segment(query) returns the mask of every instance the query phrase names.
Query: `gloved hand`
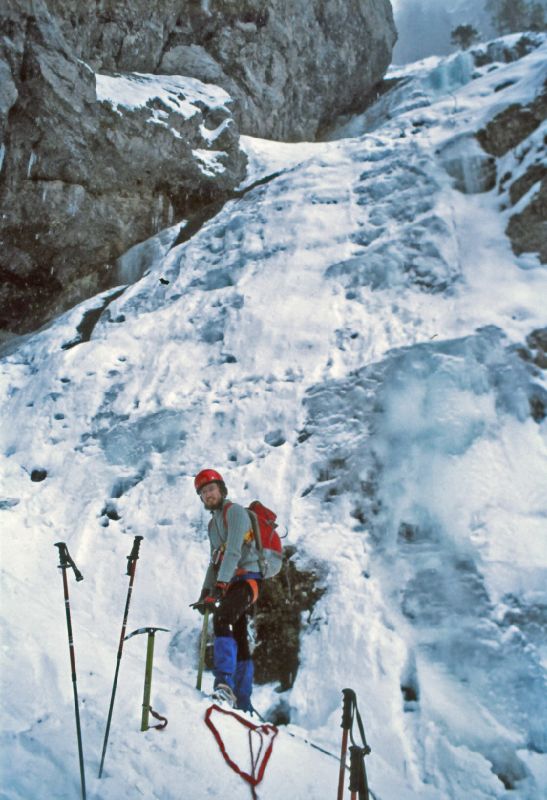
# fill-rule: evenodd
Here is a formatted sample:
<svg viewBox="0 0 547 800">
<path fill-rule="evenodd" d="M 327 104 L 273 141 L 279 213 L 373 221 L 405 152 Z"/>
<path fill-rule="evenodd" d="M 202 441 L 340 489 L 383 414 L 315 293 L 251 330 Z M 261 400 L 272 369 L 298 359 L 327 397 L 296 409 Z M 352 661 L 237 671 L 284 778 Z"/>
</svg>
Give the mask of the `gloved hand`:
<svg viewBox="0 0 547 800">
<path fill-rule="evenodd" d="M 217 582 L 211 591 L 203 589 L 199 601 L 190 605 L 191 607 L 199 611 L 203 615 L 207 609 L 212 613 L 217 607 L 219 602 L 225 594 L 229 584 L 225 582 Z"/>
<path fill-rule="evenodd" d="M 218 607 L 220 601 L 224 595 L 227 589 L 229 584 L 224 582 L 217 582 L 210 593 L 209 592 L 203 601 L 204 607 L 212 612 Z"/>
<path fill-rule="evenodd" d="M 204 603 L 205 599 L 209 594 L 209 590 L 205 588 L 202 590 L 198 601 L 190 604 L 190 607 L 194 609 L 199 611 L 200 614 L 204 615 L 205 611 L 205 605 Z"/>
</svg>

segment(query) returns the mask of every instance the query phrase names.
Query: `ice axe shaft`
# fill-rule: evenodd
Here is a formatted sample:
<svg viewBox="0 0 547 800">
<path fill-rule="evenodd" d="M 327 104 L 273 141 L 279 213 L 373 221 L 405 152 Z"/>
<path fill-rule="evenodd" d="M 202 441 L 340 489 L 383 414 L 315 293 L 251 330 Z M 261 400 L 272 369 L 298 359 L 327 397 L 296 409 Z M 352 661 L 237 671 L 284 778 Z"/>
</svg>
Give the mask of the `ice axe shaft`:
<svg viewBox="0 0 547 800">
<path fill-rule="evenodd" d="M 197 690 L 201 691 L 206 649 L 208 628 L 208 625 L 210 610 L 206 607 L 204 614 L 200 643 L 200 648 L 198 670 L 196 685 Z"/>
<path fill-rule="evenodd" d="M 152 676 L 155 636 L 156 631 L 160 630 L 168 632 L 169 629 L 158 627 L 146 627 L 135 630 L 124 638 L 128 639 L 138 634 L 148 634 L 147 647 L 142 711 L 141 724 L 141 731 L 145 731 L 149 729 L 149 716 L 151 709 L 150 701 L 151 693 Z"/>
</svg>

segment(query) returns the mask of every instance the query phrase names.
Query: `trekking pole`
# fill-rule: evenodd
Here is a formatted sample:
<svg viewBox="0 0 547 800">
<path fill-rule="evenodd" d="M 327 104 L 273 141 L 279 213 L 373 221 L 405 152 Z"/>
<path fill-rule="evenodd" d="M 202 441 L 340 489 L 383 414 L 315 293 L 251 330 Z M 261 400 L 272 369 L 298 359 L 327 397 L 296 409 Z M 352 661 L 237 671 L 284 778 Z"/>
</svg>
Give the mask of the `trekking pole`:
<svg viewBox="0 0 547 800">
<path fill-rule="evenodd" d="M 350 737 L 351 741 L 350 754 L 350 783 L 349 787 L 351 794 L 351 800 L 369 800 L 370 797 L 364 758 L 371 753 L 371 749 L 367 743 L 363 722 L 358 708 L 355 693 L 348 689 L 351 704 L 350 717 Z M 353 735 L 353 723 L 354 719 L 356 720 L 362 744 L 361 746 L 357 746 Z"/>
<path fill-rule="evenodd" d="M 127 574 L 130 578 L 129 583 L 118 650 L 116 667 L 104 739 L 101 759 L 98 777 L 101 778 L 103 769 L 111 722 L 119 672 L 126 627 L 136 567 L 136 562 L 139 557 L 139 550 L 142 536 L 136 535 L 134 540 L 131 552 L 127 558 L 128 562 L 127 567 Z"/>
<path fill-rule="evenodd" d="M 343 689 L 343 709 L 341 726 L 343 730 L 341 751 L 337 800 L 342 800 L 344 789 L 344 774 L 346 767 L 346 758 L 348 737 L 352 724 L 352 709 L 356 699 L 354 690 L 349 689 Z"/>
<path fill-rule="evenodd" d="M 207 641 L 208 625 L 210 610 L 206 607 L 204 614 L 200 643 L 200 651 L 196 687 L 197 690 L 201 691 L 202 683 L 202 678 L 204 667 L 206 647 Z"/>
<path fill-rule="evenodd" d="M 369 800 L 369 792 L 364 761 L 364 757 L 371 749 L 367 747 L 360 747 L 353 744 L 350 748 L 350 782 L 349 787 L 351 794 L 351 800 Z"/>
<path fill-rule="evenodd" d="M 148 635 L 143 699 L 142 708 L 141 727 L 141 731 L 145 731 L 149 729 L 149 715 L 150 713 L 157 718 L 164 720 L 164 724 L 157 726 L 152 726 L 158 729 L 166 727 L 167 723 L 166 719 L 156 714 L 151 707 L 150 702 L 152 677 L 153 657 L 154 651 L 155 633 L 159 630 L 168 632 L 169 629 L 158 627 L 146 627 L 135 630 L 124 638 L 129 639 L 136 635 L 147 633 Z"/>
<path fill-rule="evenodd" d="M 66 544 L 62 541 L 54 544 L 59 550 L 60 563 L 58 568 L 62 570 L 64 597 L 67 625 L 69 650 L 75 709 L 76 726 L 79 760 L 82 799 L 86 800 L 86 791 L 82 741 L 77 686 L 75 657 L 69 600 L 68 583 L 66 573 L 68 567 L 72 568 L 77 582 L 83 580 L 83 576 L 79 571 L 69 554 Z"/>
</svg>

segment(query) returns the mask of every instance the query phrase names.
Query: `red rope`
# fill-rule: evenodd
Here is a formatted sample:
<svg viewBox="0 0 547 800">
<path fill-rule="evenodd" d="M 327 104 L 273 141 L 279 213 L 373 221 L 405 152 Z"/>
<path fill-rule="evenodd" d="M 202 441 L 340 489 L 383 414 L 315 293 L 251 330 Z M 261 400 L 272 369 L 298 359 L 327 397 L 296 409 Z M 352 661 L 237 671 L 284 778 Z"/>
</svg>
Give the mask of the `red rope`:
<svg viewBox="0 0 547 800">
<path fill-rule="evenodd" d="M 234 712 L 213 704 L 207 710 L 205 714 L 205 722 L 212 732 L 218 744 L 224 759 L 231 768 L 252 786 L 253 796 L 255 798 L 254 788 L 262 779 L 273 748 L 273 742 L 278 732 L 277 728 L 270 724 L 256 725 Z M 249 729 L 249 745 L 250 749 L 252 774 L 245 772 L 229 757 L 221 736 L 211 719 L 212 711 L 217 711 L 228 716 L 232 716 Z M 253 754 L 252 737 L 253 732 L 259 733 L 260 741 L 260 748 L 255 759 Z M 264 735 L 273 734 L 265 751 L 257 773 L 256 769 L 264 746 Z"/>
</svg>

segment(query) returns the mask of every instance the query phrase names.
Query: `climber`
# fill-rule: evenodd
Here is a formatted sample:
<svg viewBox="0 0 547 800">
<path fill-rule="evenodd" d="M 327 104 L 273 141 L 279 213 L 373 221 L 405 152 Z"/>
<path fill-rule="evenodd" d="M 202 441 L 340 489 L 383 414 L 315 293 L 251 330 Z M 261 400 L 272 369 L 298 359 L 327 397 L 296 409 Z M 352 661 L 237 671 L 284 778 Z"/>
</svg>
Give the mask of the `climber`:
<svg viewBox="0 0 547 800">
<path fill-rule="evenodd" d="M 257 550 L 253 540 L 253 531 L 249 514 L 245 508 L 227 499 L 227 488 L 221 475 L 213 469 L 204 469 L 195 476 L 194 486 L 204 506 L 212 515 L 208 528 L 211 558 L 204 580 L 200 599 L 191 606 L 204 613 L 207 608 L 213 613 L 214 645 L 214 696 L 237 708 L 247 711 L 252 710 L 251 697 L 254 667 L 250 650 L 247 627 L 247 612 L 258 598 L 261 576 Z"/>
</svg>

